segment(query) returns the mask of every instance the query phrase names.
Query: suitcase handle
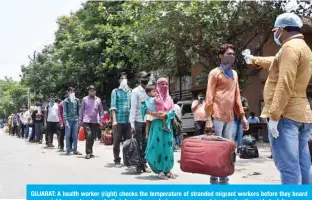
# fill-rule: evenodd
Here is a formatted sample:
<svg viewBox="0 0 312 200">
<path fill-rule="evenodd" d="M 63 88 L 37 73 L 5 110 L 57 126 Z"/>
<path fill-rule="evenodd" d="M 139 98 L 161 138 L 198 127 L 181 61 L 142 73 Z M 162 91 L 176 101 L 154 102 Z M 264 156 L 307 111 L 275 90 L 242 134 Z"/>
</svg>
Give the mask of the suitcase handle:
<svg viewBox="0 0 312 200">
<path fill-rule="evenodd" d="M 214 141 L 225 141 L 222 137 L 218 136 L 211 138 L 207 138 L 199 136 L 196 137 L 198 141 L 199 140 Z"/>
<path fill-rule="evenodd" d="M 233 165 L 236 161 L 236 154 L 234 150 L 232 153 L 231 151 L 231 162 Z"/>
</svg>

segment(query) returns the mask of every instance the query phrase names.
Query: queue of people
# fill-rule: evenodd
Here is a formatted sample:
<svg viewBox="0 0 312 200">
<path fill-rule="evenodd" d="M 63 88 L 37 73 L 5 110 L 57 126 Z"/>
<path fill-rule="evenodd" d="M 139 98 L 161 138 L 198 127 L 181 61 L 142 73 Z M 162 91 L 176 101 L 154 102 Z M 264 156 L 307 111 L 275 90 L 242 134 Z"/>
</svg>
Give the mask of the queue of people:
<svg viewBox="0 0 312 200">
<path fill-rule="evenodd" d="M 274 30 L 274 40 L 281 48 L 275 57 L 258 57 L 251 55 L 245 55 L 246 63 L 261 68 L 268 69 L 269 73 L 263 94 L 265 106 L 260 117 L 268 121 L 270 143 L 272 147 L 273 159 L 281 175 L 281 183 L 286 184 L 308 184 L 312 181 L 310 177 L 311 160 L 308 145 L 308 140 L 312 131 L 312 113 L 306 95 L 306 90 L 312 74 L 312 52 L 305 42 L 300 30 L 302 23 L 301 19 L 295 14 L 287 13 L 279 16 L 276 20 Z M 175 115 L 181 118 L 178 107 L 169 94 L 169 81 L 165 78 L 159 78 L 155 85 L 150 84 L 150 73 L 140 72 L 137 77 L 138 85 L 132 90 L 128 85 L 128 78 L 126 73 L 121 73 L 118 78 L 120 86 L 111 92 L 111 120 L 113 127 L 113 155 L 115 166 L 120 168 L 121 164 L 120 146 L 122 142 L 133 137 L 138 141 L 140 153 L 140 161 L 136 167 L 138 173 L 147 173 L 154 172 L 161 179 L 175 178 L 172 171 L 174 164 L 174 152 L 176 140 L 172 124 Z M 66 156 L 72 152 L 77 155 L 81 154 L 77 148 L 78 127 L 82 126 L 86 133 L 86 159 L 94 158 L 93 145 L 100 125 L 98 118 L 102 118 L 104 113 L 100 98 L 96 96 L 95 86 L 88 86 L 89 94 L 80 101 L 75 95 L 73 87 L 67 90 L 68 96 L 64 101 L 56 100 L 55 95 L 51 94 L 46 116 L 42 112 L 40 104 L 10 116 L 10 134 L 25 138 L 29 137 L 29 141 L 33 142 L 42 143 L 43 137 L 43 127 L 47 127 L 46 140 L 47 147 L 53 147 L 53 135 L 62 129 L 58 135 L 60 151 L 64 151 L 64 135 L 66 140 Z M 241 142 L 243 130 L 249 130 L 249 123 L 257 123 L 261 121 L 252 112 L 246 120 L 246 114 L 248 107 L 247 101 L 241 94 L 237 73 L 233 68 L 235 62 L 236 48 L 230 44 L 222 44 L 218 50 L 218 57 L 221 64 L 209 72 L 206 99 L 202 93 L 192 104 L 192 110 L 194 115 L 196 135 L 214 131 L 216 135 L 225 138 L 235 140 L 239 146 Z M 210 184 L 228 184 L 229 178 L 210 176 Z"/>
</svg>

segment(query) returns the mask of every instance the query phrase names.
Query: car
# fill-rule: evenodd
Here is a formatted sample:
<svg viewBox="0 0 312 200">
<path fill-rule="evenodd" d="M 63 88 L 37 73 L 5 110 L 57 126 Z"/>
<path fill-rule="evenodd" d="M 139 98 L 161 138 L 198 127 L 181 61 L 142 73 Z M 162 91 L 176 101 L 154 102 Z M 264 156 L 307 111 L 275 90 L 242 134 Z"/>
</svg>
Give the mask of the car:
<svg viewBox="0 0 312 200">
<path fill-rule="evenodd" d="M 177 104 L 181 107 L 182 115 L 182 129 L 183 133 L 192 134 L 196 133 L 195 132 L 194 119 L 193 113 L 191 108 L 192 104 L 192 102 L 191 100 L 188 100 L 184 101 L 179 101 Z"/>
</svg>

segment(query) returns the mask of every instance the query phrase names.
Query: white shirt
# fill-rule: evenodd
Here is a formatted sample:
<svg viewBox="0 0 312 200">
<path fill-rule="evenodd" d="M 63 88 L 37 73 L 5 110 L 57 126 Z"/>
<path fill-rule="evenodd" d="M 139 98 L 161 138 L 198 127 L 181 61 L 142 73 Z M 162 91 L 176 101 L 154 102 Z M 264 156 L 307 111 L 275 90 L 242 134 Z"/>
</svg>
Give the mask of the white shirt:
<svg viewBox="0 0 312 200">
<path fill-rule="evenodd" d="M 24 112 L 22 116 L 23 124 L 28 124 L 29 122 L 29 120 L 31 116 L 29 111 L 27 110 L 28 111 Z"/>
<path fill-rule="evenodd" d="M 182 113 L 181 108 L 178 104 L 174 104 L 173 111 L 174 109 L 175 113 L 180 120 L 181 120 L 182 116 Z"/>
<path fill-rule="evenodd" d="M 144 119 L 142 119 L 141 108 L 141 102 L 145 101 L 145 97 L 146 93 L 142 86 L 140 85 L 132 90 L 131 99 L 131 106 L 129 119 L 131 126 L 131 128 L 135 128 L 134 123 L 135 125 L 135 121 L 138 122 L 144 122 Z"/>
<path fill-rule="evenodd" d="M 56 103 L 54 103 L 53 106 L 48 106 L 48 113 L 47 122 L 59 122 L 58 113 L 58 104 Z"/>
</svg>

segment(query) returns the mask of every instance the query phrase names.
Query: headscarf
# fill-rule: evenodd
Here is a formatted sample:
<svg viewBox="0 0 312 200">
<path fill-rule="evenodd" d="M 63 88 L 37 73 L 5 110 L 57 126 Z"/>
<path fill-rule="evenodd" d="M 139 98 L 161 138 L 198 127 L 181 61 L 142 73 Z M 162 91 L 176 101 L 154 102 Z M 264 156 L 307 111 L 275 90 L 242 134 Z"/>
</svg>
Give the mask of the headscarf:
<svg viewBox="0 0 312 200">
<path fill-rule="evenodd" d="M 170 110 L 174 107 L 174 104 L 172 99 L 169 93 L 168 84 L 167 86 L 161 85 L 164 83 L 168 83 L 168 80 L 165 78 L 161 78 L 157 80 L 157 86 L 156 88 L 159 96 L 157 97 L 155 101 L 156 101 L 156 105 L 157 111 L 162 111 L 166 112 Z"/>
</svg>

